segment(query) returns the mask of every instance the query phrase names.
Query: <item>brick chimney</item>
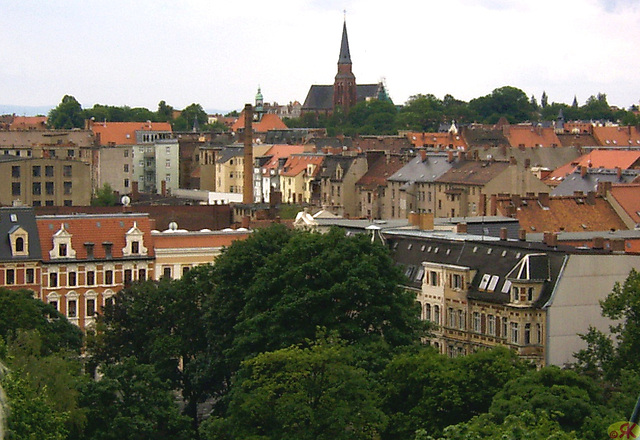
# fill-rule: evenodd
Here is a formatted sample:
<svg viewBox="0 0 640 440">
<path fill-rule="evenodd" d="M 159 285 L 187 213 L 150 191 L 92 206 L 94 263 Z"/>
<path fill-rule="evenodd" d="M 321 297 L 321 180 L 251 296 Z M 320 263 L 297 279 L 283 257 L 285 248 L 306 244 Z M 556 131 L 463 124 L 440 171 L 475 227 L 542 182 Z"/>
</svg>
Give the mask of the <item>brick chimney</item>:
<svg viewBox="0 0 640 440">
<path fill-rule="evenodd" d="M 500 230 L 500 240 L 505 241 L 508 239 L 508 231 L 506 227 L 502 227 Z"/>
<path fill-rule="evenodd" d="M 611 191 L 612 187 L 612 182 L 598 182 L 597 187 L 597 192 L 598 196 L 605 197 L 606 197 L 607 193 Z"/>
<path fill-rule="evenodd" d="M 524 229 L 519 229 L 518 236 L 519 240 L 522 241 L 526 241 L 527 231 Z"/>
<path fill-rule="evenodd" d="M 138 201 L 140 196 L 139 189 L 138 185 L 139 185 L 138 181 L 134 179 L 131 183 L 132 189 L 131 194 L 130 196 L 132 201 Z"/>
<path fill-rule="evenodd" d="M 482 194 L 482 192 L 479 196 L 479 211 L 478 215 L 482 215 L 482 216 L 486 215 L 486 194 Z"/>
<path fill-rule="evenodd" d="M 419 214 L 419 226 L 421 230 L 429 231 L 434 229 L 434 214 L 432 213 L 423 213 Z"/>
<path fill-rule="evenodd" d="M 465 155 L 464 151 L 459 150 L 457 156 L 458 154 L 458 161 L 460 161 L 460 162 L 465 160 Z"/>
<path fill-rule="evenodd" d="M 620 181 L 622 176 L 622 171 L 621 167 L 616 167 L 615 170 L 616 168 L 616 173 L 618 181 Z"/>
<path fill-rule="evenodd" d="M 451 150 L 449 150 L 448 153 L 448 159 L 447 159 L 449 163 L 453 162 L 454 156 L 454 152 Z"/>
<path fill-rule="evenodd" d="M 612 252 L 617 253 L 624 253 L 625 251 L 625 240 L 621 238 L 615 238 L 617 239 L 612 239 L 608 242 L 610 242 L 610 248 Z"/>
<path fill-rule="evenodd" d="M 456 232 L 459 234 L 466 234 L 468 229 L 467 227 L 467 223 L 463 222 L 456 224 Z"/>
<path fill-rule="evenodd" d="M 509 161 L 509 162 L 511 165 L 515 165 L 517 164 L 517 160 L 514 156 L 510 156 Z"/>
<path fill-rule="evenodd" d="M 531 160 L 530 158 L 526 158 L 524 162 L 524 168 L 527 169 L 530 167 Z"/>
<path fill-rule="evenodd" d="M 586 202 L 587 204 L 591 205 L 595 205 L 596 201 L 596 193 L 593 191 L 589 191 L 588 193 L 587 191 Z"/>
<path fill-rule="evenodd" d="M 595 249 L 604 249 L 604 238 L 602 237 L 594 237 L 593 240 L 592 248 Z"/>
<path fill-rule="evenodd" d="M 167 191 L 166 180 L 162 180 L 161 183 L 161 193 L 163 197 L 166 197 L 167 195 Z"/>
<path fill-rule="evenodd" d="M 426 160 L 427 156 L 427 151 L 425 150 L 421 150 L 420 153 L 421 161 L 424 162 Z"/>
<path fill-rule="evenodd" d="M 490 211 L 489 215 L 494 216 L 498 215 L 497 214 L 497 194 L 492 194 L 490 197 Z"/>
<path fill-rule="evenodd" d="M 408 219 L 409 225 L 419 227 L 420 225 L 420 219 L 419 214 L 413 211 L 410 211 L 408 215 Z"/>
<path fill-rule="evenodd" d="M 538 201 L 542 207 L 549 207 L 549 193 L 544 192 L 540 192 L 538 195 Z"/>
<path fill-rule="evenodd" d="M 580 171 L 581 177 L 585 178 L 584 177 L 586 176 L 587 172 L 587 167 L 583 166 L 580 167 Z"/>
</svg>

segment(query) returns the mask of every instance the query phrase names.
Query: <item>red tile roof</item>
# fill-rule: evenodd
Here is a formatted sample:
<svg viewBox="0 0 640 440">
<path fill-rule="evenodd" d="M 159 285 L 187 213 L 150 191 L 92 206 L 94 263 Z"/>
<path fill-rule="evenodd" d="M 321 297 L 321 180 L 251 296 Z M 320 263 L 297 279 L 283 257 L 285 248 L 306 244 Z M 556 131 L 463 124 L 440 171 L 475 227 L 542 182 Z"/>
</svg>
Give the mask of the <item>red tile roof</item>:
<svg viewBox="0 0 640 440">
<path fill-rule="evenodd" d="M 412 132 L 405 134 L 414 147 L 419 147 L 432 146 L 435 148 L 450 148 L 464 150 L 468 149 L 467 143 L 461 135 L 450 132 L 443 133 L 439 132 L 435 133 Z"/>
<path fill-rule="evenodd" d="M 140 215 L 130 214 L 128 215 L 85 215 L 63 216 L 37 216 L 36 219 L 42 252 L 43 261 L 50 261 L 49 251 L 53 249 L 53 236 L 64 226 L 66 231 L 72 235 L 71 246 L 76 253 L 76 259 L 87 259 L 87 252 L 84 243 L 94 243 L 93 251 L 95 259 L 105 259 L 104 242 L 112 242 L 112 259 L 123 258 L 122 250 L 126 244 L 125 234 L 136 224 L 139 230 L 143 232 L 143 244 L 148 250 L 148 256 L 154 256 L 154 247 L 151 235 L 151 223 L 148 215 Z"/>
<path fill-rule="evenodd" d="M 633 126 L 615 127 L 617 126 L 595 126 L 593 129 L 593 135 L 599 143 L 599 145 L 610 147 L 620 146 L 621 147 L 630 147 L 628 146 L 640 147 L 640 132 L 637 127 Z"/>
<path fill-rule="evenodd" d="M 163 131 L 172 132 L 171 124 L 166 122 L 153 122 L 149 123 L 135 122 L 115 122 L 97 123 L 97 122 L 92 125 L 91 129 L 96 136 L 100 135 L 100 145 L 106 145 L 113 143 L 116 145 L 136 145 L 136 131 Z"/>
<path fill-rule="evenodd" d="M 623 170 L 640 167 L 640 151 L 620 150 L 594 150 L 560 167 L 555 170 L 545 178 L 545 183 L 552 184 L 558 184 L 566 176 L 575 172 L 578 166 L 596 169 L 602 168 L 607 169 L 614 169 L 618 167 Z"/>
<path fill-rule="evenodd" d="M 262 168 L 267 170 L 274 169 L 278 169 L 278 163 L 280 158 L 288 157 L 294 154 L 300 154 L 305 152 L 305 146 L 301 145 L 275 144 L 264 153 L 263 156 L 272 156 L 268 162 L 264 164 Z"/>
<path fill-rule="evenodd" d="M 46 128 L 47 120 L 47 116 L 15 116 L 10 124 L 9 129 L 12 130 L 19 130 L 38 129 L 43 130 Z"/>
<path fill-rule="evenodd" d="M 640 224 L 640 184 L 621 184 L 617 185 L 613 185 L 611 189 L 611 194 L 616 201 L 636 224 Z"/>
<path fill-rule="evenodd" d="M 519 199 L 525 202 L 515 208 L 515 217 L 520 221 L 520 227 L 528 232 L 557 232 L 561 231 L 572 232 L 620 230 L 628 229 L 622 220 L 609 203 L 603 197 L 594 197 L 593 204 L 588 203 L 585 196 L 580 197 L 572 196 L 562 196 L 560 197 L 550 197 L 546 207 L 539 202 L 537 197 L 523 197 Z M 509 214 L 509 206 L 513 209 L 512 198 L 498 198 L 498 209 L 500 214 L 505 215 Z"/>
<path fill-rule="evenodd" d="M 280 118 L 280 117 L 274 114 L 264 114 L 260 122 L 252 122 L 252 130 L 255 132 L 265 133 L 270 130 L 281 129 L 286 129 L 288 128 Z M 244 129 L 244 109 L 238 118 L 232 126 L 232 130 L 237 132 L 239 130 Z"/>
<path fill-rule="evenodd" d="M 212 232 L 201 232 L 184 234 L 184 233 L 153 233 L 155 249 L 186 248 L 210 248 L 227 247 L 237 240 L 244 240 L 252 233 L 248 232 L 236 232 L 226 233 L 218 231 Z"/>
<path fill-rule="evenodd" d="M 321 165 L 326 156 L 321 155 L 297 154 L 289 156 L 280 175 L 285 176 L 293 177 L 298 175 L 302 172 L 306 170 L 309 164 L 315 165 L 312 175 L 317 175 L 321 169 Z"/>
<path fill-rule="evenodd" d="M 554 129 L 550 127 L 545 128 L 541 127 L 510 125 L 503 126 L 503 132 L 512 147 L 518 148 L 519 147 L 529 148 L 538 147 L 557 147 L 562 144 L 556 135 Z"/>
<path fill-rule="evenodd" d="M 381 157 L 372 164 L 367 172 L 355 184 L 366 190 L 373 189 L 381 186 L 385 186 L 388 178 L 399 170 L 405 165 L 399 156 L 393 155 Z"/>
</svg>

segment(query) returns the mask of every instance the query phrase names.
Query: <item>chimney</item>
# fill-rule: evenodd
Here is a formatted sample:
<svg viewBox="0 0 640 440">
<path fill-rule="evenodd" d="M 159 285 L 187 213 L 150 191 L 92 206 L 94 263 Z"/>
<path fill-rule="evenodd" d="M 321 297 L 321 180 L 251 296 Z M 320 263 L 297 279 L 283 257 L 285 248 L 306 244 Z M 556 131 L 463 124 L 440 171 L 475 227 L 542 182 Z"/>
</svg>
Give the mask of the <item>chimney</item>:
<svg viewBox="0 0 640 440">
<path fill-rule="evenodd" d="M 131 183 L 132 189 L 131 194 L 130 196 L 132 201 L 138 201 L 139 199 L 139 192 L 138 181 L 136 180 L 132 180 Z"/>
<path fill-rule="evenodd" d="M 612 252 L 617 253 L 624 253 L 625 251 L 625 240 L 620 238 L 615 238 L 617 239 L 612 239 L 608 242 L 610 242 L 610 248 Z"/>
<path fill-rule="evenodd" d="M 612 186 L 612 182 L 598 182 L 597 187 L 597 192 L 598 196 L 605 197 L 606 197 L 607 193 L 611 191 Z"/>
<path fill-rule="evenodd" d="M 464 161 L 465 159 L 465 153 L 462 151 L 458 151 L 458 161 Z"/>
<path fill-rule="evenodd" d="M 449 150 L 448 153 L 448 159 L 447 159 L 449 163 L 453 162 L 454 156 L 454 152 L 451 150 Z"/>
<path fill-rule="evenodd" d="M 490 208 L 489 206 L 490 214 L 488 215 L 495 216 L 497 215 L 497 194 L 492 194 L 490 197 Z"/>
<path fill-rule="evenodd" d="M 161 183 L 161 193 L 163 197 L 166 197 L 167 195 L 167 191 L 166 180 L 162 180 Z"/>
<path fill-rule="evenodd" d="M 421 150 L 420 153 L 421 161 L 424 162 L 426 160 L 427 156 L 427 151 L 425 150 Z"/>
<path fill-rule="evenodd" d="M 505 241 L 507 240 L 508 236 L 508 231 L 506 227 L 502 227 L 500 230 L 500 240 Z"/>
<path fill-rule="evenodd" d="M 595 205 L 596 201 L 596 193 L 593 191 L 589 191 L 588 193 L 587 191 L 586 202 L 587 204 L 592 206 Z"/>
<path fill-rule="evenodd" d="M 622 171 L 621 167 L 616 167 L 615 170 L 616 168 L 616 173 L 618 181 L 620 181 L 622 176 Z"/>
<path fill-rule="evenodd" d="M 248 216 L 243 216 L 241 222 L 241 227 L 247 229 L 249 229 L 250 225 L 250 217 Z"/>
<path fill-rule="evenodd" d="M 557 234 L 554 232 L 550 232 L 546 231 L 543 235 L 543 239 L 544 243 L 545 244 L 550 247 L 557 247 Z"/>
<path fill-rule="evenodd" d="M 243 191 L 243 204 L 252 204 L 254 200 L 253 199 L 253 154 L 252 150 L 253 146 L 252 138 L 253 134 L 252 124 L 253 118 L 252 104 L 245 104 L 244 113 L 245 118 L 244 137 L 244 168 Z"/>
<path fill-rule="evenodd" d="M 540 192 L 538 195 L 538 201 L 542 207 L 549 207 L 549 193 L 544 192 Z"/>
<path fill-rule="evenodd" d="M 515 207 L 516 208 L 520 207 L 522 205 L 521 200 L 521 196 L 518 194 L 514 194 L 512 195 L 511 196 L 511 200 L 513 204 Z"/>
<path fill-rule="evenodd" d="M 466 234 L 468 229 L 467 228 L 467 223 L 463 222 L 456 224 L 456 232 L 459 234 Z"/>
<path fill-rule="evenodd" d="M 529 158 L 525 158 L 524 164 L 524 168 L 527 169 L 530 167 L 531 159 Z"/>
<path fill-rule="evenodd" d="M 593 240 L 592 248 L 595 249 L 604 249 L 604 238 L 602 237 L 594 237 Z"/>
<path fill-rule="evenodd" d="M 473 150 L 473 159 L 476 161 L 480 160 L 479 159 L 479 151 L 477 150 Z"/>
<path fill-rule="evenodd" d="M 509 161 L 510 164 L 513 165 L 517 165 L 517 160 L 514 156 L 510 156 Z"/>
<path fill-rule="evenodd" d="M 486 194 L 482 194 L 482 192 L 479 196 L 479 215 L 483 216 L 486 215 Z"/>
<path fill-rule="evenodd" d="M 587 167 L 583 166 L 580 166 L 580 171 L 581 177 L 585 177 L 587 173 Z"/>
<path fill-rule="evenodd" d="M 434 214 L 432 213 L 423 213 L 419 214 L 419 226 L 421 230 L 430 231 L 434 229 Z"/>
<path fill-rule="evenodd" d="M 527 233 L 525 229 L 519 229 L 519 231 L 518 236 L 520 241 L 526 241 L 526 239 Z"/>
<path fill-rule="evenodd" d="M 420 219 L 419 214 L 413 211 L 411 211 L 408 215 L 409 226 L 410 225 L 419 227 L 420 225 Z"/>
</svg>

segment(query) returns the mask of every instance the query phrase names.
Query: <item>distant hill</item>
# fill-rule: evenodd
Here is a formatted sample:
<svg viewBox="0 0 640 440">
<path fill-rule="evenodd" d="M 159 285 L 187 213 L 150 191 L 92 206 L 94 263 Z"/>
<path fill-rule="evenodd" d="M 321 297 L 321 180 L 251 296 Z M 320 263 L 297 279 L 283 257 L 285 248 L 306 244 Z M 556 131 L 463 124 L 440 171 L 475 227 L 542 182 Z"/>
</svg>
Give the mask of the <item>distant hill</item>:
<svg viewBox="0 0 640 440">
<path fill-rule="evenodd" d="M 55 105 L 45 106 L 31 106 L 9 105 L 4 105 L 0 104 L 0 115 L 10 114 L 14 114 L 20 116 L 30 116 L 47 115 L 51 109 L 55 107 Z"/>
</svg>

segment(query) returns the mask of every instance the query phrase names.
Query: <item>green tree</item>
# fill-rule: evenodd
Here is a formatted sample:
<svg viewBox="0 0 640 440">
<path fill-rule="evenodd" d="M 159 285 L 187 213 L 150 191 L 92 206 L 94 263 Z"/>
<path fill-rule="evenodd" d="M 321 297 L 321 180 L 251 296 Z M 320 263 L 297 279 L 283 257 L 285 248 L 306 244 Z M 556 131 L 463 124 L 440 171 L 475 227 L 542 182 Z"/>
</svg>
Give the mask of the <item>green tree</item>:
<svg viewBox="0 0 640 440">
<path fill-rule="evenodd" d="M 532 119 L 534 110 L 526 94 L 521 90 L 517 88 L 509 86 L 505 86 L 494 90 L 490 95 L 470 100 L 469 106 L 478 116 L 480 120 L 485 123 L 496 123 L 503 116 L 511 123 L 517 123 L 526 121 Z"/>
<path fill-rule="evenodd" d="M 305 348 L 296 346 L 261 354 L 243 363 L 233 388 L 227 419 L 212 419 L 204 424 L 202 431 L 207 439 L 217 439 L 226 436 L 239 439 L 251 438 L 272 439 L 293 438 L 302 440 L 343 439 L 374 439 L 384 426 L 386 418 L 379 408 L 379 398 L 367 372 L 354 366 L 354 359 L 349 348 L 343 343 L 332 338 L 322 338 Z"/>
<path fill-rule="evenodd" d="M 444 109 L 443 102 L 432 94 L 420 95 L 411 96 L 407 102 L 398 113 L 398 125 L 401 129 L 426 132 L 430 132 L 437 131 L 440 123 L 444 121 Z"/>
<path fill-rule="evenodd" d="M 179 117 L 174 120 L 173 125 L 174 130 L 179 131 L 188 131 L 192 129 L 196 120 L 201 128 L 208 122 L 208 116 L 200 104 L 192 103 L 192 104 L 184 108 Z"/>
<path fill-rule="evenodd" d="M 541 107 L 544 109 L 548 104 L 548 97 L 546 93 L 546 91 L 543 91 L 541 99 Z"/>
<path fill-rule="evenodd" d="M 520 377 L 527 367 L 518 360 L 516 355 L 505 349 L 496 349 L 451 359 L 436 353 L 434 349 L 428 348 L 415 353 L 400 354 L 387 365 L 381 379 L 385 386 L 383 409 L 389 417 L 389 423 L 384 435 L 384 439 L 411 439 L 416 429 L 424 429 L 432 435 L 439 434 L 447 426 L 466 421 L 472 417 L 488 411 L 493 397 L 509 380 Z"/>
<path fill-rule="evenodd" d="M 65 95 L 60 104 L 49 112 L 48 117 L 48 124 L 51 128 L 58 129 L 63 129 L 84 128 L 84 117 L 81 105 L 73 96 Z"/>
<path fill-rule="evenodd" d="M 40 354 L 45 355 L 65 349 L 78 353 L 83 343 L 82 333 L 77 326 L 72 324 L 52 306 L 34 298 L 31 291 L 17 291 L 0 288 L 0 337 L 7 341 L 15 339 L 21 330 L 35 330 L 40 336 Z"/>
<path fill-rule="evenodd" d="M 88 423 L 82 438 L 89 440 L 187 439 L 193 438 L 193 433 L 187 417 L 181 415 L 168 383 L 160 379 L 152 366 L 138 363 L 134 358 L 128 358 L 119 363 L 104 366 L 100 380 L 88 382 L 81 390 L 81 402 L 87 411 Z"/>
<path fill-rule="evenodd" d="M 109 183 L 105 183 L 102 188 L 98 189 L 94 197 L 91 201 L 91 206 L 115 206 L 118 202 L 117 195 Z"/>
<path fill-rule="evenodd" d="M 351 127 L 352 134 L 378 135 L 387 134 L 395 134 L 395 120 L 397 112 L 395 105 L 390 101 L 372 100 L 370 101 L 364 101 L 355 105 L 349 112 L 348 119 L 348 123 Z"/>
<path fill-rule="evenodd" d="M 156 112 L 156 120 L 163 122 L 170 122 L 173 120 L 173 116 L 174 108 L 166 103 L 164 100 L 161 100 L 158 105 L 158 108 Z"/>
</svg>

